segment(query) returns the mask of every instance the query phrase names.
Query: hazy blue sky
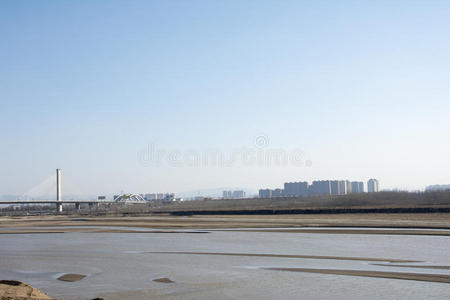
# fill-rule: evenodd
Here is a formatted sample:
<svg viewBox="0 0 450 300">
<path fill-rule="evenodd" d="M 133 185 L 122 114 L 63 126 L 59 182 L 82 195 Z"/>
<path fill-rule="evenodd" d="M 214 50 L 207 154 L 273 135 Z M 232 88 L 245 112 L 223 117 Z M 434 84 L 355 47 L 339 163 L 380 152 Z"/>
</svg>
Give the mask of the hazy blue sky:
<svg viewBox="0 0 450 300">
<path fill-rule="evenodd" d="M 450 1 L 93 1 L 2 1 L 0 5 L 0 194 L 23 194 L 54 173 L 56 167 L 62 168 L 64 176 L 84 193 L 180 191 L 219 187 L 277 187 L 286 181 L 324 179 L 366 180 L 372 177 L 379 178 L 382 188 L 420 189 L 429 184 L 450 183 Z M 227 155 L 242 148 L 263 150 L 282 149 L 288 153 L 301 149 L 308 164 L 280 166 L 251 164 L 239 160 L 232 165 L 204 166 L 172 162 L 215 149 Z M 175 155 L 154 164 L 140 155 L 149 146 Z"/>
</svg>

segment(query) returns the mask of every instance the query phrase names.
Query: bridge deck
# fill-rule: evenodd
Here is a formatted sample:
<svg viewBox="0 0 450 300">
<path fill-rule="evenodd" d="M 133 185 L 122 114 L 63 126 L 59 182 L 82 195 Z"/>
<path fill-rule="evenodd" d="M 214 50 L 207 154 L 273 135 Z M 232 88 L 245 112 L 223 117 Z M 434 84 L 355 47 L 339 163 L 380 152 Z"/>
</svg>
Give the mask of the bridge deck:
<svg viewBox="0 0 450 300">
<path fill-rule="evenodd" d="M 116 203 L 118 202 L 113 201 L 100 201 L 80 200 L 69 200 L 65 201 L 47 200 L 38 200 L 34 201 L 28 200 L 30 201 L 22 200 L 16 200 L 12 201 L 0 201 L 0 204 L 79 204 L 88 203 L 86 204 L 95 203 L 93 204 L 100 203 L 107 204 Z"/>
</svg>

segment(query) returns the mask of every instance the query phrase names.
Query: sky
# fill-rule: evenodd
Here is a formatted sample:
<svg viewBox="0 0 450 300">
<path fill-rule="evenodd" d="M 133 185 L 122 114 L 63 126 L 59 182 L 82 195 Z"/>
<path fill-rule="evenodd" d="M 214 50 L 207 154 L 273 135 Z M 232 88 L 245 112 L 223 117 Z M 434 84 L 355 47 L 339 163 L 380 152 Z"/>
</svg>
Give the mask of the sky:
<svg viewBox="0 0 450 300">
<path fill-rule="evenodd" d="M 381 188 L 422 189 L 429 184 L 450 184 L 450 71 L 450 1 L 222 1 L 41 1 L 1 0 L 0 8 L 0 194 L 25 194 L 46 180 L 60 167 L 63 171 L 63 188 L 70 185 L 83 194 L 174 192 L 225 187 L 239 187 L 252 189 L 281 187 L 287 181 L 311 181 L 319 179 L 379 180 Z M 206 157 L 221 157 L 216 163 Z"/>
</svg>

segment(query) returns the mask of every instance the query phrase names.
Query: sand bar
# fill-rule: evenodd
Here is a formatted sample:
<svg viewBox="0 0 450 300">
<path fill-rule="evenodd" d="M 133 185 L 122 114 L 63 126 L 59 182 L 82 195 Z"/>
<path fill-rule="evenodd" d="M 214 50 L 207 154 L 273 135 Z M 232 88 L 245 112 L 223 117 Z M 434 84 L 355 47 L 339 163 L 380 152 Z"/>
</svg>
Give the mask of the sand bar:
<svg viewBox="0 0 450 300">
<path fill-rule="evenodd" d="M 252 232 L 265 232 L 288 233 L 292 233 L 327 234 L 363 234 L 386 235 L 416 235 L 439 236 L 450 236 L 450 230 L 433 230 L 411 229 L 399 229 L 401 230 L 393 229 L 267 229 L 265 230 L 229 230 L 229 231 Z"/>
<path fill-rule="evenodd" d="M 376 263 L 371 265 L 375 265 L 378 266 L 397 267 L 410 268 L 429 269 L 435 269 L 450 270 L 450 266 L 436 266 L 432 265 L 428 266 L 422 265 L 406 265 L 384 264 L 383 264 Z"/>
<path fill-rule="evenodd" d="M 152 280 L 155 282 L 164 283 L 173 283 L 175 282 L 168 278 L 160 278 Z"/>
<path fill-rule="evenodd" d="M 87 276 L 85 275 L 80 274 L 76 274 L 68 273 L 70 274 L 66 274 L 59 277 L 58 280 L 63 281 L 71 282 L 75 282 L 81 280 Z"/>
<path fill-rule="evenodd" d="M 153 254 L 167 254 L 202 255 L 230 256 L 251 257 L 262 257 L 285 258 L 290 258 L 313 259 L 318 259 L 341 260 L 364 261 L 376 261 L 385 262 L 404 263 L 419 262 L 421 261 L 407 260 L 402 259 L 380 258 L 351 257 L 331 256 L 300 255 L 295 255 L 273 254 L 265 254 L 243 253 L 231 253 L 209 252 L 146 252 Z"/>
<path fill-rule="evenodd" d="M 396 279 L 408 280 L 423 281 L 445 283 L 450 283 L 450 275 L 433 274 L 413 273 L 388 272 L 374 271 L 350 270 L 328 269 L 321 269 L 299 268 L 263 268 L 266 270 L 285 271 L 294 272 L 317 273 L 321 274 L 344 275 L 350 276 L 371 277 L 381 278 Z"/>
</svg>

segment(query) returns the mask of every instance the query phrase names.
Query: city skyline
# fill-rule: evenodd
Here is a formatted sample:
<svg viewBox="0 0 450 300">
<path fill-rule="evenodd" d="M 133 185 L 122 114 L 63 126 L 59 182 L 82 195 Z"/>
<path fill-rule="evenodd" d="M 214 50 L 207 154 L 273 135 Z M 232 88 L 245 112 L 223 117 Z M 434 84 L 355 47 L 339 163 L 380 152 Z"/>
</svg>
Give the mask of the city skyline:
<svg viewBox="0 0 450 300">
<path fill-rule="evenodd" d="M 338 180 L 320 180 L 312 181 L 311 185 L 308 181 L 286 182 L 284 184 L 284 188 L 269 189 L 265 188 L 259 189 L 258 194 L 259 198 L 292 197 L 306 197 L 318 195 L 343 195 L 355 193 L 363 193 L 367 191 L 368 193 L 376 192 L 380 192 L 380 185 L 377 179 L 372 178 L 367 181 L 367 190 L 365 188 L 364 182 L 360 181 Z"/>
<path fill-rule="evenodd" d="M 325 180 L 321 178 L 314 180 L 299 181 L 293 180 L 284 183 L 283 187 L 279 188 L 279 184 L 275 184 L 268 187 L 262 187 L 260 184 L 255 187 L 247 187 L 240 185 L 224 187 L 226 186 L 201 189 L 183 190 L 179 191 L 173 190 L 164 190 L 158 189 L 154 190 L 146 188 L 139 190 L 130 190 L 118 189 L 105 191 L 101 191 L 97 193 L 86 193 L 80 192 L 79 188 L 69 179 L 68 183 L 65 179 L 62 189 L 65 192 L 63 198 L 67 200 L 78 198 L 83 199 L 93 199 L 100 195 L 106 195 L 114 198 L 114 195 L 127 193 L 144 195 L 155 194 L 161 195 L 163 194 L 172 193 L 187 199 L 192 199 L 196 197 L 203 197 L 224 198 L 225 192 L 240 192 L 249 197 L 253 197 L 258 196 L 260 190 L 268 190 L 275 191 L 275 196 L 291 196 L 288 194 L 284 194 L 287 185 L 301 183 L 305 184 L 306 188 L 310 188 L 315 183 L 328 182 L 330 184 L 330 193 L 335 194 L 341 194 L 335 191 L 341 189 L 347 190 L 369 192 L 369 181 L 376 180 L 376 191 L 407 191 L 411 192 L 426 191 L 432 187 L 447 186 L 449 185 L 428 185 L 422 189 L 415 189 L 409 190 L 396 187 L 390 188 L 384 187 L 380 188 L 380 181 L 369 177 L 367 180 L 359 181 L 349 180 L 329 179 Z M 56 176 L 51 175 L 25 193 L 20 194 L 6 193 L 0 194 L 0 199 L 51 199 L 55 198 L 54 191 L 56 187 L 55 180 Z M 332 186 L 338 183 L 345 183 L 346 187 Z M 300 193 L 301 196 L 308 196 L 311 194 L 304 194 Z M 235 198 L 242 198 L 241 195 Z"/>
</svg>

